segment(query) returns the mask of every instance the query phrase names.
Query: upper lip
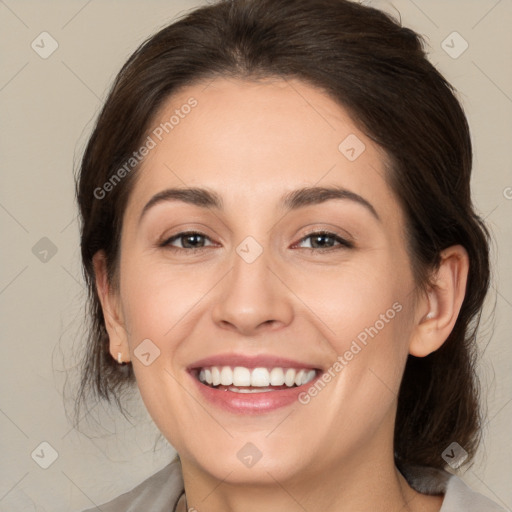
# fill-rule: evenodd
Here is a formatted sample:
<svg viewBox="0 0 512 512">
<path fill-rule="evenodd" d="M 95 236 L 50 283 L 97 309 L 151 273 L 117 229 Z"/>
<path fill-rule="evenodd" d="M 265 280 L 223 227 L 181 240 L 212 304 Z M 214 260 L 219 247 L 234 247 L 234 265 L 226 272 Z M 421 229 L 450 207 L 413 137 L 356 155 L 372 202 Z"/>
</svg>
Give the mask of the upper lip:
<svg viewBox="0 0 512 512">
<path fill-rule="evenodd" d="M 252 356 L 230 353 L 226 354 L 218 354 L 196 361 L 188 366 L 188 370 L 193 370 L 201 368 L 205 368 L 215 366 L 222 366 L 254 368 L 261 367 L 272 368 L 279 367 L 283 368 L 306 369 L 320 369 L 312 363 L 306 363 L 279 356 L 261 354 Z"/>
</svg>

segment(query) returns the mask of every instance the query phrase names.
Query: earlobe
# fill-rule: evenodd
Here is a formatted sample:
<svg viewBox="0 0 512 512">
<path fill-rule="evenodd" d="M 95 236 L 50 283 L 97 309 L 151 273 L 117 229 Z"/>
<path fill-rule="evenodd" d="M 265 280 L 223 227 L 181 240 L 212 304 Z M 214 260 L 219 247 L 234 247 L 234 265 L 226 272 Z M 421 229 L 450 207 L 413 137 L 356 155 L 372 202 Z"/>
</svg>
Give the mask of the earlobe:
<svg viewBox="0 0 512 512">
<path fill-rule="evenodd" d="M 102 308 L 105 325 L 109 338 L 109 346 L 112 357 L 119 362 L 120 359 L 126 363 L 129 359 L 129 347 L 124 322 L 119 304 L 119 298 L 110 285 L 107 272 L 107 262 L 106 257 L 103 251 L 98 251 L 93 257 L 93 265 L 95 274 L 96 288 Z"/>
<path fill-rule="evenodd" d="M 409 353 L 417 357 L 424 357 L 440 348 L 452 331 L 460 311 L 464 299 L 469 268 L 469 260 L 466 249 L 459 244 L 448 248 L 441 252 L 441 262 L 432 282 L 425 300 L 419 302 L 419 320 L 413 331 L 409 346 Z"/>
</svg>

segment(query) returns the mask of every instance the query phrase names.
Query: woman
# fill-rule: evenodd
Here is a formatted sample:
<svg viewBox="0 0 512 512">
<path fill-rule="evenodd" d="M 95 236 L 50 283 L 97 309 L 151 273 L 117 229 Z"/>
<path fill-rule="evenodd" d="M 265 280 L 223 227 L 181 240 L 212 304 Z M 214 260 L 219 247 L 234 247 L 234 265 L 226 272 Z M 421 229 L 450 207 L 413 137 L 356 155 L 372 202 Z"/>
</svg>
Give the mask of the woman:
<svg viewBox="0 0 512 512">
<path fill-rule="evenodd" d="M 137 50 L 119 73 L 84 154 L 77 187 L 82 223 L 81 246 L 93 320 L 79 403 L 91 388 L 102 398 L 118 398 L 121 388 L 136 383 L 149 413 L 179 457 L 133 490 L 100 507 L 104 511 L 240 511 L 485 511 L 503 510 L 444 470 L 470 461 L 479 443 L 480 421 L 473 358 L 478 320 L 489 283 L 488 233 L 473 209 L 470 196 L 471 144 L 466 118 L 450 86 L 426 59 L 419 36 L 379 11 L 344 0 L 237 0 L 200 8 L 160 31 Z"/>
</svg>

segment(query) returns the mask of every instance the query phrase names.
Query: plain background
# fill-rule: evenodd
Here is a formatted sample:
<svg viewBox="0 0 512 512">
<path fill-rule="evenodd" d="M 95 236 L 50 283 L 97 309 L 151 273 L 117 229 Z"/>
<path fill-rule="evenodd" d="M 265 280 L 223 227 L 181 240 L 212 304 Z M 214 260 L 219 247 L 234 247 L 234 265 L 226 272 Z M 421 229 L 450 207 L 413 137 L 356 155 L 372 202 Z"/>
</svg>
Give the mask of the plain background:
<svg viewBox="0 0 512 512">
<path fill-rule="evenodd" d="M 196 1 L 54 1 L 48 2 L 0 0 L 0 49 L 1 167 L 0 218 L 3 250 L 0 271 L 0 301 L 2 323 L 0 410 L 1 446 L 0 511 L 78 511 L 106 501 L 130 489 L 168 463 L 175 453 L 153 424 L 136 391 L 132 403 L 133 418 L 128 422 L 114 409 L 95 407 L 80 432 L 73 429 L 64 411 L 72 405 L 72 391 L 76 377 L 76 347 L 82 343 L 81 330 L 84 295 L 79 256 L 73 173 L 96 115 L 119 68 L 142 41 L 181 12 L 202 4 Z M 512 451 L 511 447 L 512 393 L 511 361 L 512 271 L 509 258 L 512 251 L 512 158 L 511 145 L 512 123 L 512 2 L 508 0 L 395 0 L 391 2 L 374 0 L 363 2 L 390 12 L 427 38 L 430 59 L 457 89 L 472 129 L 475 161 L 473 187 L 476 208 L 489 224 L 496 240 L 493 249 L 494 279 L 486 311 L 496 308 L 494 323 L 484 319 L 480 347 L 482 358 L 478 366 L 488 407 L 484 439 L 474 467 L 459 471 L 466 483 L 510 509 L 512 505 Z M 45 60 L 30 45 L 45 30 L 58 42 L 58 49 Z M 39 465 L 50 461 L 54 449 L 57 459 L 45 470 Z M 452 48 L 450 56 L 441 46 L 444 40 Z M 469 46 L 458 58 L 453 58 L 463 47 L 465 40 Z"/>
</svg>

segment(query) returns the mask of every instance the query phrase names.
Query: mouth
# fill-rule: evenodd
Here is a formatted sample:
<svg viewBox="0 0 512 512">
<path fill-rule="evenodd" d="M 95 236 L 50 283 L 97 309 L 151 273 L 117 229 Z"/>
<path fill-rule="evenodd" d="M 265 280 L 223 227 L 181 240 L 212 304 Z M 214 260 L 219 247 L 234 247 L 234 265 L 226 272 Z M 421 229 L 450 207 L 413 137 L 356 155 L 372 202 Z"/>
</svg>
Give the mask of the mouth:
<svg viewBox="0 0 512 512">
<path fill-rule="evenodd" d="M 267 355 L 218 354 L 195 362 L 186 369 L 191 379 L 191 382 L 205 402 L 232 414 L 245 415 L 259 415 L 294 405 L 298 402 L 300 395 L 321 378 L 324 371 L 318 367 L 286 358 Z"/>
<path fill-rule="evenodd" d="M 252 368 L 241 366 L 206 366 L 191 370 L 192 374 L 201 384 L 218 390 L 236 393 L 263 393 L 272 392 L 305 386 L 314 380 L 321 371 L 313 368 L 269 367 L 258 367 Z"/>
</svg>

